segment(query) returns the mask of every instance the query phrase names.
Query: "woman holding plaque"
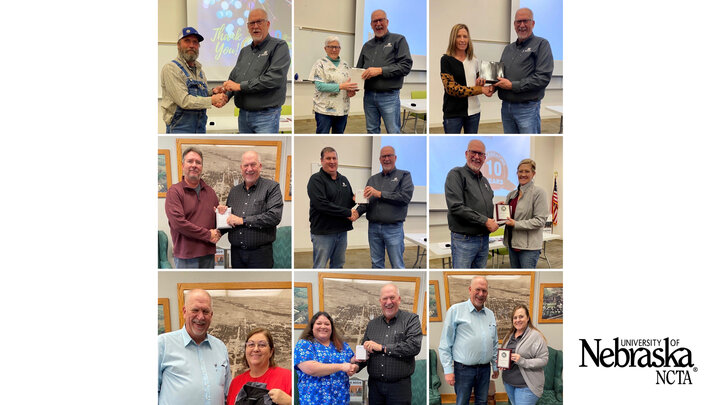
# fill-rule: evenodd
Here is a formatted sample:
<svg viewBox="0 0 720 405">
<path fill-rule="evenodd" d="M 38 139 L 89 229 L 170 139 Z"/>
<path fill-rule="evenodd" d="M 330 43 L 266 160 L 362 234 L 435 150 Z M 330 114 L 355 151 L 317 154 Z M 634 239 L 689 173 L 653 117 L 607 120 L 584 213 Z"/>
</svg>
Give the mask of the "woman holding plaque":
<svg viewBox="0 0 720 405">
<path fill-rule="evenodd" d="M 274 358 L 275 352 L 274 340 L 269 330 L 262 328 L 255 328 L 249 332 L 245 344 L 245 353 L 243 359 L 244 365 L 250 369 L 233 379 L 230 385 L 227 398 L 227 404 L 234 405 L 239 391 L 249 382 L 265 383 L 268 394 L 273 403 L 280 405 L 292 405 L 292 375 L 290 370 L 276 366 Z"/>
<path fill-rule="evenodd" d="M 294 362 L 298 377 L 297 385 L 299 393 L 299 401 L 300 405 L 331 404 L 349 404 L 350 399 L 349 384 L 349 377 L 355 374 L 359 369 L 358 365 L 350 362 L 354 354 L 348 344 L 343 342 L 341 334 L 335 328 L 332 317 L 325 312 L 320 311 L 314 315 L 302 333 L 294 351 Z"/>
<path fill-rule="evenodd" d="M 329 36 L 325 41 L 324 51 L 326 55 L 318 60 L 312 67 L 309 78 L 315 82 L 315 92 L 313 98 L 313 109 L 316 121 L 316 133 L 331 133 L 344 133 L 350 108 L 350 97 L 353 97 L 358 89 L 357 83 L 350 83 L 350 65 L 339 57 L 341 47 L 338 36 Z"/>
<path fill-rule="evenodd" d="M 484 94 L 488 97 L 492 96 L 494 91 L 492 86 L 485 86 L 485 80 L 479 77 L 480 67 L 478 59 L 474 56 L 473 47 L 468 28 L 465 24 L 456 24 L 451 30 L 448 47 L 445 54 L 441 57 L 441 78 L 445 91 L 443 99 L 443 125 L 445 133 L 459 133 L 463 129 L 466 134 L 477 134 L 480 116 L 480 94 Z"/>
<path fill-rule="evenodd" d="M 548 215 L 548 204 L 546 193 L 540 187 L 536 186 L 533 180 L 536 170 L 536 163 L 531 159 L 523 159 L 517 167 L 518 187 L 507 195 L 505 203 L 511 207 L 510 216 L 505 222 L 504 245 L 508 247 L 511 268 L 536 268 L 543 244 L 543 231 Z"/>
<path fill-rule="evenodd" d="M 544 367 L 548 362 L 548 350 L 546 340 L 543 334 L 532 325 L 528 308 L 522 304 L 515 307 L 513 311 L 511 331 L 504 337 L 502 349 L 511 349 L 509 368 L 503 369 L 502 378 L 511 405 L 534 405 L 542 395 L 545 380 Z"/>
</svg>

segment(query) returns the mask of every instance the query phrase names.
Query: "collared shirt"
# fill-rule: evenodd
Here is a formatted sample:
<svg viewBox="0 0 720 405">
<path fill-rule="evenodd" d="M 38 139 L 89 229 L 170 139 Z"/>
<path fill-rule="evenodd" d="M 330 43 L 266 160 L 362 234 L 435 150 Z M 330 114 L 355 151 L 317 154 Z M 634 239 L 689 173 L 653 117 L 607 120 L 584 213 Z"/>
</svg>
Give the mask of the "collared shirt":
<svg viewBox="0 0 720 405">
<path fill-rule="evenodd" d="M 184 328 L 158 336 L 158 405 L 224 405 L 231 378 L 231 372 L 227 348 L 223 342 L 208 334 L 205 340 L 198 345 Z"/>
<path fill-rule="evenodd" d="M 379 91 L 398 90 L 402 88 L 404 76 L 410 73 L 413 62 L 407 41 L 404 36 L 388 32 L 385 36 L 379 38 L 375 37 L 366 42 L 363 46 L 357 64 L 357 68 L 381 67 L 383 71 L 381 75 L 365 80 L 364 86 L 364 90 Z"/>
<path fill-rule="evenodd" d="M 264 178 L 259 178 L 257 182 L 246 191 L 244 182 L 232 188 L 229 193 L 226 204 L 228 207 L 232 207 L 232 214 L 243 218 L 243 225 L 235 226 L 229 230 L 229 240 L 232 245 L 247 249 L 254 249 L 272 243 L 276 236 L 276 228 L 282 219 L 283 199 L 278 182 Z"/>
<path fill-rule="evenodd" d="M 319 82 L 338 85 L 347 81 L 350 77 L 350 67 L 348 63 L 342 60 L 334 61 L 327 56 L 316 61 L 312 68 L 309 77 L 316 82 L 316 87 L 313 99 L 313 111 L 326 115 L 339 116 L 348 115 L 350 108 L 350 99 L 347 94 L 347 90 L 327 91 L 320 91 L 317 86 Z"/>
<path fill-rule="evenodd" d="M 464 302 L 452 305 L 446 314 L 446 320 L 443 326 L 441 340 L 438 349 L 441 362 L 445 374 L 454 373 L 454 361 L 467 365 L 491 364 L 493 370 L 497 371 L 497 361 L 498 341 L 496 321 L 494 314 L 489 308 L 485 307 L 478 311 L 469 299 Z"/>
<path fill-rule="evenodd" d="M 407 216 L 408 206 L 412 198 L 414 187 L 410 172 L 403 170 L 395 169 L 387 173 L 381 172 L 370 177 L 367 182 L 367 186 L 370 186 L 381 192 L 381 198 L 370 197 L 366 208 L 368 221 L 389 224 L 405 221 Z"/>
<path fill-rule="evenodd" d="M 466 165 L 462 167 L 455 167 L 448 173 L 445 184 L 445 194 L 448 211 L 448 226 L 451 231 L 465 235 L 473 236 L 490 234 L 486 224 L 487 219 L 494 217 L 493 191 L 488 181 L 480 172 L 476 174 Z"/>
<path fill-rule="evenodd" d="M 207 109 L 212 106 L 211 97 L 199 97 L 190 95 L 186 84 L 188 78 L 175 63 L 169 62 L 163 68 L 161 72 L 161 85 L 162 93 L 161 108 L 164 122 L 169 125 L 178 106 L 184 109 Z M 206 78 L 202 70 L 202 65 L 197 61 L 195 61 L 195 67 L 190 67 L 184 59 L 178 55 L 175 61 L 179 62 L 187 71 L 191 79 L 203 82 L 207 85 Z"/>
<path fill-rule="evenodd" d="M 414 371 L 415 363 L 415 356 L 419 354 L 421 348 L 422 336 L 421 325 L 417 315 L 400 309 L 395 317 L 388 322 L 382 314 L 369 322 L 361 343 L 371 340 L 386 347 L 386 353 L 380 352 L 368 353 L 368 362 L 360 364 L 361 368 L 367 365 L 369 377 L 391 382 L 411 376 Z"/>
<path fill-rule="evenodd" d="M 257 46 L 252 43 L 241 49 L 236 65 L 230 73 L 229 79 L 240 84 L 241 91 L 237 92 L 230 92 L 230 97 L 235 97 L 235 106 L 244 110 L 255 111 L 283 105 L 286 101 L 287 75 L 290 65 L 289 47 L 284 40 L 274 38 L 269 35 Z"/>
<path fill-rule="evenodd" d="M 218 205 L 218 199 L 214 190 L 202 180 L 200 180 L 201 189 L 199 194 L 183 180 L 180 182 L 172 185 L 166 194 L 165 211 L 170 226 L 173 245 L 173 255 L 178 258 L 189 259 L 214 254 L 216 250 L 214 243 L 210 242 L 211 238 L 210 230 L 216 227 L 215 221 L 216 215 L 214 210 Z"/>
<path fill-rule="evenodd" d="M 311 233 L 318 235 L 324 235 L 353 230 L 352 222 L 347 218 L 352 214 L 351 209 L 356 205 L 353 199 L 353 190 L 347 178 L 338 172 L 335 180 L 321 168 L 318 172 L 312 175 L 308 181 L 307 192 L 310 200 L 309 217 L 311 225 Z"/>
<path fill-rule="evenodd" d="M 503 51 L 500 62 L 504 63 L 504 76 L 512 82 L 512 90 L 499 89 L 498 95 L 501 100 L 512 102 L 537 101 L 544 97 L 545 90 L 551 79 L 554 66 L 553 58 L 549 42 L 545 38 L 537 37 L 533 34 L 521 43 L 517 41 L 507 45 Z"/>
</svg>

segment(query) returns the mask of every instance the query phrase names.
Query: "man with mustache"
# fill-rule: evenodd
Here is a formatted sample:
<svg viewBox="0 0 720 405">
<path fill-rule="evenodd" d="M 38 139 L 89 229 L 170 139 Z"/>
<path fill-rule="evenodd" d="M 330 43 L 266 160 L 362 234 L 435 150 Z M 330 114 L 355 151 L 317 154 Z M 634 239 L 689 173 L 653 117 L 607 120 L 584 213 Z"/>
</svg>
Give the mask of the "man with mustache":
<svg viewBox="0 0 720 405">
<path fill-rule="evenodd" d="M 211 105 L 220 108 L 224 106 L 228 100 L 221 86 L 212 89 L 212 95 L 208 94 L 207 80 L 201 65 L 197 60 L 201 43 L 203 38 L 194 27 L 185 27 L 181 31 L 177 44 L 178 52 L 177 58 L 164 66 L 161 72 L 161 83 L 162 93 L 161 108 L 167 133 L 206 133 L 207 115 L 206 111 Z"/>
<path fill-rule="evenodd" d="M 282 219 L 283 203 L 283 197 L 278 183 L 272 180 L 261 177 L 262 164 L 258 153 L 251 150 L 244 153 L 241 158 L 241 166 L 243 181 L 231 189 L 227 198 L 226 206 L 232 208 L 232 212 L 227 221 L 232 228 L 229 232 L 229 239 L 231 246 L 231 260 L 232 268 L 272 268 L 274 264 L 272 244 L 276 237 L 276 228 Z M 218 207 L 218 212 L 225 213 L 225 207 Z"/>
<path fill-rule="evenodd" d="M 218 205 L 218 198 L 214 190 L 201 179 L 203 164 L 202 152 L 198 149 L 191 147 L 185 150 L 182 155 L 182 171 L 183 177 L 181 181 L 171 186 L 166 195 L 165 210 L 170 227 L 173 244 L 173 254 L 176 268 L 214 268 L 215 245 L 222 235 L 215 227 L 215 209 Z"/>
<path fill-rule="evenodd" d="M 504 133 L 524 133 L 537 134 L 541 133 L 540 105 L 551 78 L 554 66 L 552 53 L 549 43 L 546 39 L 532 35 L 535 24 L 532 11 L 527 8 L 521 8 L 516 11 L 513 24 L 517 37 L 516 42 L 508 44 L 503 51 L 500 61 L 504 64 L 504 76 L 493 86 L 498 89 L 498 96 L 502 100 L 501 115 Z"/>
<path fill-rule="evenodd" d="M 206 290 L 194 289 L 189 292 L 183 307 L 184 327 L 179 330 L 162 334 L 158 338 L 158 405 L 194 405 L 199 404 L 224 405 L 232 375 L 227 348 L 223 342 L 207 333 L 213 316 L 212 299 Z"/>
<path fill-rule="evenodd" d="M 404 77 L 409 74 L 413 63 L 408 44 L 404 36 L 388 32 L 388 20 L 384 10 L 375 10 L 371 15 L 371 25 L 375 36 L 364 44 L 357 63 L 357 67 L 366 69 L 361 76 L 365 80 L 364 89 L 363 107 L 365 113 L 367 133 L 380 133 L 380 121 L 382 117 L 387 133 L 400 133 L 401 120 L 400 111 L 400 90 L 403 85 Z"/>
<path fill-rule="evenodd" d="M 354 356 L 351 361 L 359 364 L 360 368 L 368 367 L 369 404 L 373 405 L 386 404 L 410 405 L 412 400 L 411 379 L 415 365 L 415 356 L 420 353 L 422 337 L 421 325 L 418 315 L 399 309 L 401 299 L 399 290 L 395 284 L 387 284 L 380 289 L 380 301 L 382 316 L 376 317 L 369 322 L 362 340 L 365 349 L 368 355 L 367 360 L 357 360 Z"/>
<path fill-rule="evenodd" d="M 261 7 L 251 10 L 247 18 L 248 31 L 252 38 L 252 43 L 241 49 L 236 65 L 231 72 L 229 78 L 223 85 L 229 96 L 234 98 L 235 106 L 239 108 L 238 121 L 239 133 L 278 133 L 281 108 L 285 102 L 287 86 L 287 75 L 290 64 L 289 48 L 285 41 L 269 35 L 270 22 L 267 13 Z"/>
<path fill-rule="evenodd" d="M 484 143 L 479 140 L 470 140 L 465 155 L 467 164 L 462 167 L 455 167 L 448 173 L 445 184 L 445 196 L 448 211 L 447 215 L 449 228 L 451 232 L 451 245 L 452 267 L 456 269 L 485 268 L 487 262 L 489 243 L 489 234 L 497 230 L 499 226 L 493 218 L 494 214 L 493 191 L 488 181 L 481 172 L 486 156 L 486 149 Z"/>
</svg>

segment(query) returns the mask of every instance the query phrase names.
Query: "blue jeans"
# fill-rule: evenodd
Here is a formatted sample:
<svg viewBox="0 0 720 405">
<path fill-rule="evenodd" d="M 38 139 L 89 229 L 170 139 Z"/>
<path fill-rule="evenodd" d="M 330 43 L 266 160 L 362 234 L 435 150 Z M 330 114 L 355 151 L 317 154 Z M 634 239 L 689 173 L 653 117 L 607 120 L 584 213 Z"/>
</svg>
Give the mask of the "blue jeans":
<svg viewBox="0 0 720 405">
<path fill-rule="evenodd" d="M 347 115 L 341 116 L 335 116 L 323 114 L 315 112 L 316 128 L 316 134 L 325 134 L 330 133 L 331 129 L 333 134 L 343 134 L 346 126 L 348 117 Z"/>
<path fill-rule="evenodd" d="M 503 101 L 501 109 L 501 117 L 503 125 L 503 130 L 505 134 L 541 134 L 541 128 L 540 109 L 541 101 L 533 101 L 518 103 L 514 103 Z"/>
<path fill-rule="evenodd" d="M 379 92 L 364 90 L 363 104 L 365 115 L 367 133 L 374 134 L 380 134 L 380 122 L 381 116 L 385 126 L 387 134 L 395 134 L 400 133 L 401 122 L 400 103 L 399 90 L 393 90 L 385 92 Z"/>
<path fill-rule="evenodd" d="M 369 222 L 368 235 L 372 265 L 372 268 L 385 268 L 385 254 L 386 248 L 392 269 L 405 268 L 403 257 L 404 249 L 404 235 L 403 222 L 399 222 L 392 224 L 385 224 L 374 222 Z"/>
<path fill-rule="evenodd" d="M 469 236 L 453 232 L 451 232 L 451 247 L 452 265 L 453 269 L 485 268 L 487 263 L 489 243 L 489 235 L 485 235 Z"/>
<path fill-rule="evenodd" d="M 347 246 L 347 231 L 333 234 L 323 235 L 311 234 L 311 239 L 313 246 L 313 268 L 325 268 L 329 259 L 331 268 L 342 268 L 345 262 L 345 253 Z"/>
<path fill-rule="evenodd" d="M 490 380 L 491 368 L 489 364 L 482 366 L 474 366 L 470 367 L 454 361 L 454 367 L 455 383 L 454 388 L 456 395 L 456 405 L 467 405 L 470 399 L 471 393 L 474 389 L 475 404 L 487 404 L 489 385 Z"/>
<path fill-rule="evenodd" d="M 188 110 L 178 107 L 173 116 L 169 125 L 166 125 L 166 134 L 175 133 L 206 133 L 207 114 L 205 109 L 195 110 Z"/>
<path fill-rule="evenodd" d="M 450 118 L 443 119 L 443 126 L 445 134 L 459 134 L 463 128 L 465 134 L 477 134 L 479 125 L 480 113 L 478 113 L 466 117 L 462 117 Z"/>
<path fill-rule="evenodd" d="M 511 268 L 516 269 L 535 269 L 537 265 L 541 251 L 539 250 L 525 250 L 515 251 L 512 249 L 508 249 L 509 253 L 510 262 Z"/>
<path fill-rule="evenodd" d="M 210 269 L 214 268 L 215 264 L 215 257 L 214 253 L 209 255 L 203 256 L 195 258 L 188 259 L 184 259 L 175 257 L 174 260 L 175 264 L 175 268 L 180 269 Z"/>
<path fill-rule="evenodd" d="M 539 398 L 540 397 L 535 396 L 532 392 L 528 387 L 518 388 L 505 383 L 504 386 L 509 400 L 512 405 L 535 405 Z"/>
<path fill-rule="evenodd" d="M 239 109 L 238 120 L 239 133 L 260 133 L 275 134 L 279 133 L 279 123 L 281 112 L 281 107 L 272 107 L 257 111 L 252 111 Z"/>
</svg>

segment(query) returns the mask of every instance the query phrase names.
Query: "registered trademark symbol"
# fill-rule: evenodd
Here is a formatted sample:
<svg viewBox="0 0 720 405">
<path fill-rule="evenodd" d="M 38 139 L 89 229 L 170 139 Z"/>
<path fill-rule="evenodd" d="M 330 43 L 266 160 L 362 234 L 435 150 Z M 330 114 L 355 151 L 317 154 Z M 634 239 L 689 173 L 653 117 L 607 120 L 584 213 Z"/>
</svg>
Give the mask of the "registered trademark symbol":
<svg viewBox="0 0 720 405">
<path fill-rule="evenodd" d="M 693 369 L 694 372 L 697 372 L 698 370 L 697 366 L 696 368 L 695 366 Z"/>
</svg>

